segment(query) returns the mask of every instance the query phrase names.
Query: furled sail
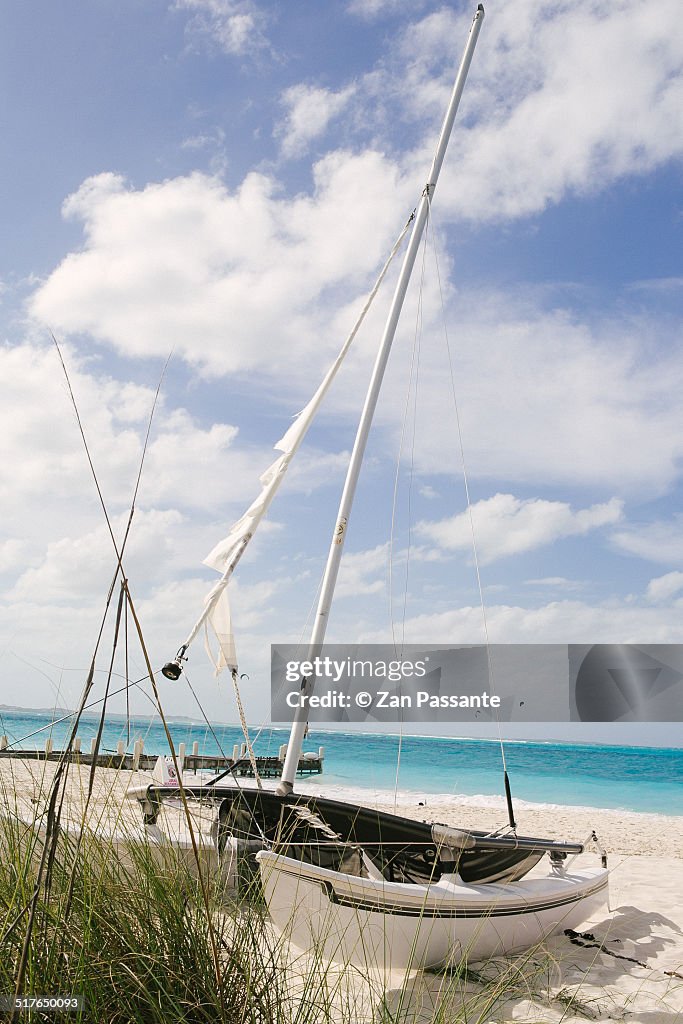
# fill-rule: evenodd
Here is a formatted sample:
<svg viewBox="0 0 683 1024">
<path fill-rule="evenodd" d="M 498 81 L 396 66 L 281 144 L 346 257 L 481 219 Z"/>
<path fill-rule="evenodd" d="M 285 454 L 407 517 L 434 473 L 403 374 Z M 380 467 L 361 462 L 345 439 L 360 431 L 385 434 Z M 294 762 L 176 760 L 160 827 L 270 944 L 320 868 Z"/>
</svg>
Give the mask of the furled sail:
<svg viewBox="0 0 683 1024">
<path fill-rule="evenodd" d="M 180 659 L 203 626 L 205 631 L 205 646 L 217 675 L 226 667 L 234 673 L 237 669 L 237 659 L 227 591 L 228 582 L 247 545 L 267 511 L 281 483 L 351 345 L 384 278 L 408 231 L 414 215 L 410 216 L 377 279 L 353 328 L 314 395 L 274 447 L 282 453 L 260 477 L 261 491 L 243 515 L 234 523 L 226 537 L 221 540 L 205 558 L 203 563 L 221 573 L 221 577 L 207 596 L 202 613 L 179 653 Z M 218 649 L 214 650 L 213 641 L 217 642 Z"/>
</svg>

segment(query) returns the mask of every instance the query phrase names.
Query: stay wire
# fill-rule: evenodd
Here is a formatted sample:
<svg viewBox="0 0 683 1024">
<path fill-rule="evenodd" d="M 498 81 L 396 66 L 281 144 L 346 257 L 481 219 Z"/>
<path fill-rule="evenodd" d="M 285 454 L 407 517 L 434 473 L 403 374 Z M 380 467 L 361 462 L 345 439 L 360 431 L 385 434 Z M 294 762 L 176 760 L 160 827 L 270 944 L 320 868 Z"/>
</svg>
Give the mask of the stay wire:
<svg viewBox="0 0 683 1024">
<path fill-rule="evenodd" d="M 406 549 L 400 651 L 402 656 L 405 644 L 405 636 L 412 536 L 412 497 L 417 419 L 417 399 L 419 387 L 420 349 L 423 327 L 423 297 L 426 272 L 426 262 L 428 231 L 430 209 L 429 207 L 422 248 L 422 260 L 410 370 L 401 429 L 393 492 L 388 565 L 389 611 L 394 652 L 398 658 L 398 647 L 396 639 L 393 608 L 393 568 L 399 485 L 404 444 L 408 426 L 411 392 L 413 396 L 412 431 L 408 483 L 407 510 L 408 534 Z M 400 721 L 394 790 L 394 810 L 397 806 L 403 738 L 403 722 L 402 717 Z"/>
<path fill-rule="evenodd" d="M 481 608 L 491 691 L 495 691 L 495 678 L 490 639 L 474 522 L 460 413 L 455 384 L 455 376 L 449 338 L 437 246 L 435 241 L 433 249 L 441 307 L 443 332 L 448 361 L 452 396 L 455 414 L 460 457 L 472 545 L 474 566 Z M 499 714 L 496 707 L 495 716 L 503 768 L 511 827 L 516 827 L 511 810 L 511 802 L 504 744 Z M 428 194 L 428 203 L 431 211 L 431 199 Z"/>
</svg>

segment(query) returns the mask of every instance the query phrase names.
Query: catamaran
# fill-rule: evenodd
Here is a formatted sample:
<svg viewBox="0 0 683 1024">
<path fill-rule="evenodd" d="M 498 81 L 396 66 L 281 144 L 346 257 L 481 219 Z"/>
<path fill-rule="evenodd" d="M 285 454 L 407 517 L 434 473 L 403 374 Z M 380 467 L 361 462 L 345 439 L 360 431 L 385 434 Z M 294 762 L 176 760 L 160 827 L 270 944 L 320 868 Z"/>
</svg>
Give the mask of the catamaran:
<svg viewBox="0 0 683 1024">
<path fill-rule="evenodd" d="M 307 727 L 306 701 L 296 711 L 278 788 L 248 787 L 220 776 L 204 783 L 183 784 L 185 796 L 208 802 L 215 808 L 211 840 L 219 859 L 238 853 L 256 858 L 268 909 L 275 926 L 299 948 L 319 950 L 332 961 L 373 963 L 394 968 L 434 966 L 467 958 L 470 962 L 531 947 L 558 930 L 574 928 L 601 908 L 607 897 L 608 875 L 604 854 L 601 867 L 572 869 L 584 845 L 518 835 L 507 773 L 503 773 L 509 824 L 495 833 L 418 821 L 347 802 L 295 792 L 296 773 Z M 335 524 L 307 658 L 314 662 L 323 644 L 358 478 L 385 368 L 484 15 L 483 5 L 477 7 L 429 173 L 419 204 L 397 242 L 355 326 L 316 393 L 276 447 L 282 453 L 261 478 L 262 491 L 205 562 L 222 574 L 208 596 L 202 613 L 176 657 L 161 670 L 170 679 L 179 679 L 190 643 L 203 631 L 217 672 L 227 667 L 235 686 L 249 757 L 253 757 L 239 697 L 239 676 L 227 594 L 229 580 L 277 490 L 351 344 L 390 263 L 407 233 L 411 233 L 365 400 Z M 178 788 L 152 783 L 138 788 L 146 826 L 155 834 L 163 801 L 178 795 Z M 302 694 L 313 694 L 315 675 L 301 679 Z M 547 871 L 539 870 L 546 857 Z"/>
</svg>

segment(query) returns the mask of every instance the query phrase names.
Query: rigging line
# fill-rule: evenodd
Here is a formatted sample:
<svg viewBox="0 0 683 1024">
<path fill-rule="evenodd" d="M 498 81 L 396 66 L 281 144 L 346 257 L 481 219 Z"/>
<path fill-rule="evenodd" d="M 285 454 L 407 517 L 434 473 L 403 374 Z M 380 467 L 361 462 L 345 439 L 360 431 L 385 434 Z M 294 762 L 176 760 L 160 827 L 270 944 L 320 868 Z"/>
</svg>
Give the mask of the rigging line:
<svg viewBox="0 0 683 1024">
<path fill-rule="evenodd" d="M 407 431 L 411 391 L 413 386 L 413 379 L 416 374 L 416 359 L 419 363 L 418 348 L 418 341 L 420 309 L 424 271 L 425 251 L 423 246 L 423 259 L 422 274 L 419 295 L 418 311 L 408 383 L 402 420 L 393 491 L 388 566 L 389 608 L 390 626 L 395 654 L 397 655 L 398 649 L 395 633 L 393 605 L 393 569 L 399 485 L 400 481 L 400 471 L 404 445 Z M 405 622 L 403 622 L 403 635 L 400 643 L 404 643 Z"/>
<path fill-rule="evenodd" d="M 321 572 L 318 584 L 305 621 L 299 636 L 298 642 L 296 646 L 296 654 L 304 647 L 308 623 L 317 605 L 319 594 L 323 584 L 324 572 Z M 227 769 L 206 785 L 213 785 L 232 772 L 242 761 L 241 757 L 234 765 Z M 252 743 L 256 743 L 267 726 L 271 732 L 273 731 L 272 722 L 269 723 L 263 722 L 256 733 Z M 285 684 L 285 680 L 283 679 L 277 691 L 278 697 L 284 688 Z M 204 714 L 203 710 L 196 695 L 195 699 L 200 707 L 203 716 L 208 725 L 208 720 Z M 183 673 L 187 680 L 187 674 L 183 667 Z M 306 732 L 306 737 L 308 734 L 308 726 Z M 235 778 L 239 786 L 237 777 Z"/>
<path fill-rule="evenodd" d="M 305 642 L 304 635 L 310 633 L 309 626 L 311 618 L 314 614 L 318 604 L 320 594 L 322 589 L 325 573 L 323 568 L 320 574 L 318 584 L 305 621 L 300 632 L 299 639 L 296 650 L 297 655 Z M 285 685 L 285 680 L 283 679 L 277 692 L 278 697 Z M 304 738 L 308 737 L 309 731 L 309 724 L 307 721 Z"/>
<path fill-rule="evenodd" d="M 203 718 L 207 728 L 207 733 L 211 735 L 222 757 L 228 759 L 219 739 L 205 712 L 197 694 L 192 685 L 184 668 L 183 673 L 185 681 L 193 696 Z"/>
<path fill-rule="evenodd" d="M 8 745 L 8 749 L 22 743 L 47 730 L 51 729 L 55 726 L 74 718 L 80 712 L 74 711 L 68 714 L 19 738 L 14 740 Z M 128 686 L 134 686 L 138 688 L 142 694 L 153 704 L 153 700 L 146 692 L 140 684 L 147 679 L 147 674 L 139 679 L 127 684 L 119 689 L 113 691 L 110 695 L 112 697 L 124 692 Z M 100 698 L 87 704 L 82 707 L 81 713 L 91 708 L 99 706 L 102 702 L 103 698 Z"/>
<path fill-rule="evenodd" d="M 226 760 L 229 759 L 223 748 L 219 739 L 204 710 L 200 700 L 190 681 L 185 668 L 183 668 L 183 673 L 187 685 L 193 696 L 207 727 L 207 732 L 210 733 L 222 757 Z M 205 783 L 206 787 L 214 786 L 227 775 L 235 772 L 235 769 L 243 763 L 244 759 L 240 757 L 230 766 L 212 779 Z M 256 744 L 266 725 L 262 725 L 257 731 L 252 743 Z M 234 780 L 238 789 L 241 785 L 239 779 L 236 775 Z"/>
<path fill-rule="evenodd" d="M 93 790 L 97 766 L 97 756 L 100 749 L 105 720 L 114 663 L 117 649 L 123 611 L 126 600 L 125 581 L 122 580 L 117 609 L 109 668 L 107 675 L 104 696 L 102 702 L 102 708 L 98 725 L 90 768 L 88 788 L 88 797 L 85 808 L 86 811 Z"/>
<path fill-rule="evenodd" d="M 419 292 L 419 302 L 415 330 L 415 348 L 416 356 L 412 427 L 407 500 L 407 543 L 404 596 L 402 622 L 402 650 L 405 643 L 405 630 L 409 581 L 410 563 L 412 548 L 412 503 L 417 425 L 417 419 L 421 345 L 423 335 L 424 317 L 424 290 L 426 274 L 426 261 L 429 238 L 430 219 L 429 213 L 432 208 L 428 207 L 428 217 L 425 226 L 424 243 Z"/>
<path fill-rule="evenodd" d="M 91 456 L 84 429 L 69 376 L 60 346 L 53 332 L 49 331 L 56 349 L 64 374 L 69 394 L 91 472 L 113 545 L 118 556 L 118 550 L 111 523 Z"/>
<path fill-rule="evenodd" d="M 408 534 L 406 552 L 400 650 L 402 656 L 405 645 L 405 636 L 411 548 L 411 518 L 415 447 L 417 424 L 417 399 L 419 387 L 420 347 L 423 330 L 423 296 L 426 272 L 426 260 L 430 207 L 428 207 L 422 250 L 422 258 L 411 363 L 395 476 L 391 524 L 389 570 L 390 619 L 394 649 L 396 653 L 396 642 L 393 617 L 393 557 L 401 462 L 405 437 L 407 430 L 411 391 L 414 377 L 414 388 L 407 505 Z M 394 811 L 397 806 L 403 738 L 403 717 L 400 722 L 394 789 Z"/>
<path fill-rule="evenodd" d="M 128 747 L 130 744 L 130 692 L 128 684 L 129 682 L 129 656 L 128 633 L 128 603 L 126 598 L 124 609 L 124 652 L 125 656 L 124 665 L 124 669 L 126 684 L 126 720 L 127 736 L 126 741 Z"/>
<path fill-rule="evenodd" d="M 455 385 L 455 377 L 446 321 L 445 306 L 437 247 L 434 243 L 434 255 L 439 291 L 442 315 L 442 321 L 456 421 L 458 439 L 467 509 L 471 536 L 476 577 L 481 607 L 491 690 L 495 688 L 495 679 L 490 647 L 490 640 L 480 567 L 470 492 L 460 414 Z M 499 714 L 496 707 L 495 715 L 503 769 L 506 786 L 506 791 L 511 827 L 515 827 L 513 819 L 504 745 Z M 428 202 L 431 210 L 431 200 L 428 195 Z"/>
<path fill-rule="evenodd" d="M 243 710 L 241 706 L 241 700 L 238 687 L 233 678 L 238 706 L 242 721 L 242 730 L 250 755 L 249 759 L 257 781 L 258 789 L 263 789 L 253 751 L 252 744 L 257 742 L 260 735 L 263 730 L 263 726 L 258 730 L 254 739 L 250 740 Z M 205 712 L 197 694 L 192 686 L 186 671 L 183 668 L 183 674 L 207 727 L 207 731 L 211 734 L 222 757 L 226 760 L 229 760 Z M 234 772 L 237 767 L 243 763 L 244 758 L 240 757 L 223 772 L 205 783 L 207 787 L 214 786 L 227 775 Z M 239 789 L 239 782 L 236 775 L 235 780 Z"/>
</svg>

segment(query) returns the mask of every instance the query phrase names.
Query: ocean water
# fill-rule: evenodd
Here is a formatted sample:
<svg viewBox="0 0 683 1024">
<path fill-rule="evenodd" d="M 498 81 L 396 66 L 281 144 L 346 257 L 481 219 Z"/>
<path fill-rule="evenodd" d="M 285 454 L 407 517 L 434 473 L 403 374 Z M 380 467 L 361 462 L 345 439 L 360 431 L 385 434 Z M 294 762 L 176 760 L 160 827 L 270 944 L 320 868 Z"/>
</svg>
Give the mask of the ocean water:
<svg viewBox="0 0 683 1024">
<path fill-rule="evenodd" d="M 310 733 L 304 749 L 316 751 L 320 745 L 325 747 L 324 775 L 302 781 L 300 789 L 321 789 L 333 796 L 360 790 L 386 796 L 397 790 L 401 796 L 428 802 L 439 795 L 467 802 L 504 806 L 501 751 L 497 741 L 403 736 L 400 747 L 400 769 L 397 777 L 398 737 L 381 734 L 341 733 L 316 730 Z M 541 805 L 564 805 L 683 815 L 683 749 L 514 741 L 505 744 L 506 763 L 515 801 Z M 50 719 L 37 712 L 0 712 L 0 733 L 8 736 L 10 742 L 23 749 L 43 749 L 46 737 L 52 736 L 56 750 L 65 742 L 71 723 L 50 724 Z M 114 751 L 119 740 L 124 740 L 131 751 L 136 738 L 143 738 L 147 753 L 168 753 L 168 744 L 159 720 L 136 718 L 130 722 L 130 731 L 123 717 L 115 716 L 105 724 L 102 749 Z M 221 725 L 209 730 L 205 724 L 174 722 L 169 726 L 175 743 L 199 741 L 200 753 L 232 753 L 234 744 L 243 742 L 240 728 Z M 254 741 L 256 754 L 275 755 L 288 737 L 287 729 L 263 730 Z M 97 729 L 97 717 L 83 717 L 78 730 L 85 751 Z"/>
</svg>

